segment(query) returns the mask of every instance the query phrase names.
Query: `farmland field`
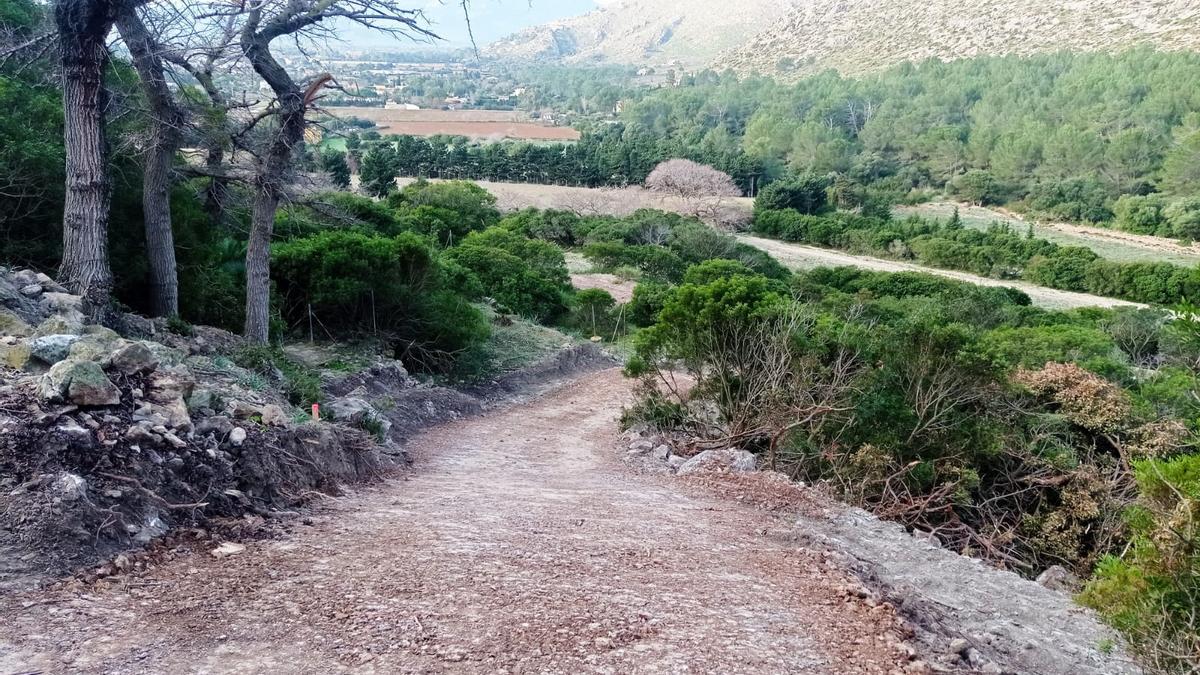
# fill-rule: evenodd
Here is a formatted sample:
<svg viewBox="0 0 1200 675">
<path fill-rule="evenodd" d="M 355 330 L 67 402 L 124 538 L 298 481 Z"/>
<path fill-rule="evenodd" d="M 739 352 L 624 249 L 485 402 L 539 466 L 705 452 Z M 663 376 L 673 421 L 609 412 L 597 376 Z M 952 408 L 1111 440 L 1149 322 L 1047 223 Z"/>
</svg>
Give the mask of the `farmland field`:
<svg viewBox="0 0 1200 675">
<path fill-rule="evenodd" d="M 339 118 L 355 117 L 373 121 L 377 125 L 375 130 L 383 134 L 422 136 L 455 135 L 481 139 L 504 139 L 550 141 L 572 141 L 580 139 L 580 133 L 575 128 L 546 125 L 521 112 L 484 110 L 405 110 L 368 107 L 329 108 L 330 113 Z"/>
</svg>

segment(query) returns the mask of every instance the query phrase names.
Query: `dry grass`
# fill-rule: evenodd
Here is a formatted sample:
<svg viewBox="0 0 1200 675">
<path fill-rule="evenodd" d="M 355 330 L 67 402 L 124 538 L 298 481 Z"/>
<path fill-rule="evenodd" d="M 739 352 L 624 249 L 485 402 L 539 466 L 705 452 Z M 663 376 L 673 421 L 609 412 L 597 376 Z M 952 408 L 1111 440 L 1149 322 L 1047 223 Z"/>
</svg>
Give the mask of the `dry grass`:
<svg viewBox="0 0 1200 675">
<path fill-rule="evenodd" d="M 407 110 L 366 107 L 348 107 L 328 110 L 335 116 L 341 118 L 356 117 L 373 121 L 380 133 L 418 136 L 455 135 L 481 139 L 504 139 L 558 141 L 574 141 L 580 138 L 580 132 L 574 128 L 550 126 L 532 120 L 524 113 L 512 111 L 470 110 Z"/>
</svg>

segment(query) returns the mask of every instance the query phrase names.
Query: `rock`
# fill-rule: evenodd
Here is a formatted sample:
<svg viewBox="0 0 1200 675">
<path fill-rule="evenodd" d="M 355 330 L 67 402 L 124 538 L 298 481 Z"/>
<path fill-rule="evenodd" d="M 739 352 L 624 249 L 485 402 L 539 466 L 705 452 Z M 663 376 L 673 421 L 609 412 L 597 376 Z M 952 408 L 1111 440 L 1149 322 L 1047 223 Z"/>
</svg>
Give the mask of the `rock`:
<svg viewBox="0 0 1200 675">
<path fill-rule="evenodd" d="M 131 443 L 141 445 L 156 445 L 161 442 L 161 438 L 141 423 L 128 427 L 123 437 Z"/>
<path fill-rule="evenodd" d="M 323 410 L 335 420 L 349 426 L 359 427 L 367 419 L 376 413 L 370 403 L 360 398 L 347 397 L 335 400 L 329 403 Z"/>
<path fill-rule="evenodd" d="M 43 273 L 36 273 L 34 277 L 36 282 L 47 292 L 64 293 L 68 293 L 67 289 L 55 281 L 50 277 Z"/>
<path fill-rule="evenodd" d="M 261 417 L 262 413 L 261 408 L 245 401 L 233 401 L 230 406 L 230 411 L 236 419 L 249 419 L 255 417 Z"/>
<path fill-rule="evenodd" d="M 676 455 L 672 454 L 668 456 L 667 461 L 668 465 L 673 469 L 676 470 L 686 462 L 686 458 Z"/>
<path fill-rule="evenodd" d="M 247 434 L 246 430 L 240 427 L 234 427 L 229 433 L 228 440 L 232 446 L 239 447 L 247 440 Z"/>
<path fill-rule="evenodd" d="M 65 437 L 73 444 L 87 447 L 91 447 L 94 443 L 94 438 L 91 430 L 80 425 L 73 419 L 69 417 L 63 417 L 54 430 Z"/>
<path fill-rule="evenodd" d="M 76 405 L 85 406 L 107 406 L 120 404 L 120 391 L 108 378 L 97 363 L 90 361 L 65 360 L 55 364 L 39 383 L 39 395 L 45 400 L 52 402 L 66 400 Z"/>
<path fill-rule="evenodd" d="M 262 407 L 261 421 L 264 426 L 286 427 L 290 420 L 280 405 L 270 404 Z"/>
<path fill-rule="evenodd" d="M 937 548 L 942 548 L 943 544 L 939 537 L 934 533 L 927 531 L 918 529 L 914 529 L 912 533 L 913 537 L 930 545 Z"/>
<path fill-rule="evenodd" d="M 110 367 L 126 375 L 130 375 L 153 372 L 158 366 L 158 360 L 154 354 L 144 343 L 134 342 L 120 348 L 112 355 L 109 363 Z"/>
<path fill-rule="evenodd" d="M 664 444 L 656 447 L 651 451 L 651 456 L 656 459 L 665 462 L 667 461 L 671 454 L 671 448 Z"/>
<path fill-rule="evenodd" d="M 177 436 L 177 435 L 170 431 L 165 431 L 161 433 L 164 440 L 175 449 L 182 449 L 187 447 L 188 443 Z"/>
<path fill-rule="evenodd" d="M 648 440 L 640 439 L 631 443 L 629 447 L 631 452 L 647 452 L 651 450 L 655 447 L 654 443 Z"/>
<path fill-rule="evenodd" d="M 204 410 L 217 411 L 221 406 L 221 399 L 218 393 L 211 389 L 203 388 L 196 388 L 187 400 L 187 406 L 190 412 Z"/>
<path fill-rule="evenodd" d="M 39 303 L 22 294 L 19 288 L 30 284 L 22 282 L 15 284 L 0 274 L 0 308 L 7 310 L 24 322 L 31 323 L 38 321 L 45 315 L 44 311 L 40 308 Z"/>
<path fill-rule="evenodd" d="M 202 436 L 213 436 L 219 440 L 222 440 L 229 436 L 234 427 L 233 423 L 228 417 L 222 416 L 212 416 L 200 420 L 195 426 L 195 434 Z"/>
<path fill-rule="evenodd" d="M 33 298 L 43 293 L 43 289 L 41 285 L 36 283 L 24 286 L 19 290 L 20 294 Z"/>
<path fill-rule="evenodd" d="M 949 646 L 951 653 L 959 655 L 964 655 L 970 646 L 970 644 L 966 639 L 960 638 L 952 639 Z"/>
<path fill-rule="evenodd" d="M 31 335 L 34 329 L 28 323 L 15 313 L 8 310 L 0 309 L 0 335 L 6 335 L 23 337 Z"/>
<path fill-rule="evenodd" d="M 41 322 L 34 331 L 33 335 L 38 336 L 62 334 L 78 334 L 83 330 L 82 315 L 77 316 L 71 315 L 53 315 Z"/>
<path fill-rule="evenodd" d="M 727 449 L 705 451 L 684 462 L 677 470 L 677 475 L 686 475 L 702 471 L 718 471 L 736 473 L 754 472 L 758 462 L 753 454 L 736 448 L 725 448 Z"/>
<path fill-rule="evenodd" d="M 211 550 L 210 554 L 214 557 L 219 559 L 241 554 L 245 551 L 245 546 L 230 542 L 225 542 L 216 548 Z"/>
<path fill-rule="evenodd" d="M 110 355 L 119 345 L 119 341 L 111 341 L 98 336 L 83 336 L 71 345 L 68 358 L 92 361 L 103 364 L 108 360 Z"/>
<path fill-rule="evenodd" d="M 133 314 L 122 314 L 119 319 L 120 323 L 121 333 L 128 337 L 149 338 L 155 336 L 157 332 L 155 324 L 152 320 Z"/>
<path fill-rule="evenodd" d="M 0 365 L 18 370 L 24 369 L 29 362 L 32 355 L 31 348 L 27 342 L 13 338 L 8 338 L 4 339 L 0 339 Z M 12 340 L 10 343 L 6 340 Z"/>
<path fill-rule="evenodd" d="M 1055 591 L 1066 593 L 1074 593 L 1080 586 L 1080 579 L 1060 565 L 1054 565 L 1048 568 L 1037 577 L 1036 582 L 1046 588 Z"/>
<path fill-rule="evenodd" d="M 86 498 L 87 486 L 86 480 L 80 476 L 72 473 L 63 472 L 57 475 L 51 483 L 50 488 L 51 492 L 60 500 L 68 502 L 72 502 Z"/>
<path fill-rule="evenodd" d="M 44 298 L 51 310 L 57 313 L 62 313 L 79 312 L 82 308 L 82 298 L 81 296 L 58 292 L 49 292 L 44 294 Z"/>
<path fill-rule="evenodd" d="M 30 341 L 30 347 L 32 356 L 49 365 L 53 365 L 67 358 L 69 354 L 71 346 L 81 338 L 79 336 L 67 334 L 56 334 L 37 337 Z"/>
</svg>

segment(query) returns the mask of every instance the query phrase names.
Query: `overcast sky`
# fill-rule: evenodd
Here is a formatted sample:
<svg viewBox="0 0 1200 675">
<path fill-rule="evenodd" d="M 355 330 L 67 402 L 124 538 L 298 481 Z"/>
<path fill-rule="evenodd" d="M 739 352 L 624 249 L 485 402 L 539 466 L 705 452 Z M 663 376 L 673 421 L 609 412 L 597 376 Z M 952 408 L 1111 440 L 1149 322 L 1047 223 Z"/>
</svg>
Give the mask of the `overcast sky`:
<svg viewBox="0 0 1200 675">
<path fill-rule="evenodd" d="M 470 0 L 472 24 L 480 47 L 527 27 L 557 19 L 579 15 L 596 8 L 597 0 Z M 457 0 L 425 0 L 424 10 L 433 30 L 445 39 L 444 46 L 469 46 L 469 39 L 461 5 Z M 378 48 L 392 46 L 402 49 L 411 49 L 412 43 L 397 43 L 377 34 L 352 29 L 342 31 L 342 39 L 351 46 Z"/>
</svg>

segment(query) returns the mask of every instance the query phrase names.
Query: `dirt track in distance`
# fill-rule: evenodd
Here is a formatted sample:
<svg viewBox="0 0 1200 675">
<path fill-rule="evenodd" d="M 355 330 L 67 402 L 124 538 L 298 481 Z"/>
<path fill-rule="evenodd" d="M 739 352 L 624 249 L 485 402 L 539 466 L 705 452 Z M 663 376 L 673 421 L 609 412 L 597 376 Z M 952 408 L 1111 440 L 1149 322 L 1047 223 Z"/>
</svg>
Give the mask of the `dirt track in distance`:
<svg viewBox="0 0 1200 675">
<path fill-rule="evenodd" d="M 137 578 L 112 578 L 95 586 L 0 598 L 0 671 L 143 673 L 436 673 L 611 673 L 676 672 L 749 673 L 890 673 L 907 662 L 896 639 L 901 629 L 887 606 L 875 607 L 845 592 L 848 578 L 816 552 L 789 542 L 790 521 L 678 480 L 636 474 L 616 461 L 615 418 L 631 387 L 615 369 L 586 375 L 523 405 L 434 429 L 409 444 L 417 462 L 413 473 L 343 500 L 280 539 L 249 542 L 244 553 L 219 560 L 202 551 L 171 559 Z"/>
<path fill-rule="evenodd" d="M 933 268 L 867 256 L 853 255 L 837 251 L 740 234 L 739 240 L 769 253 L 781 263 L 793 269 L 802 270 L 824 267 L 839 267 L 846 266 L 885 272 L 911 271 L 930 274 L 984 286 L 1017 288 L 1029 295 L 1035 305 L 1051 309 L 1068 309 L 1082 307 L 1116 307 L 1125 306 L 1144 307 L 1138 303 L 1080 293 L 1052 289 L 1018 281 L 993 279 L 962 272 Z"/>
</svg>

